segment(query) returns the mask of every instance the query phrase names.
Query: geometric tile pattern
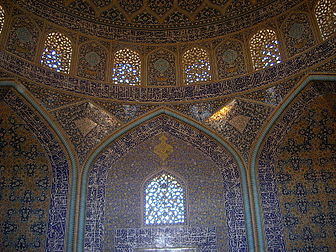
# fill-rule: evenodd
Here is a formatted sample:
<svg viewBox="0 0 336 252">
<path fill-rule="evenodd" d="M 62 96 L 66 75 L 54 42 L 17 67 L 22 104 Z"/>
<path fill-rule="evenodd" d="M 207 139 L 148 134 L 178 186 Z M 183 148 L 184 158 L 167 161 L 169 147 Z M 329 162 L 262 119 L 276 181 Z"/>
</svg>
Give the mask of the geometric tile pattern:
<svg viewBox="0 0 336 252">
<path fill-rule="evenodd" d="M 160 248 L 160 244 L 164 244 L 165 252 L 170 248 L 180 248 L 181 250 L 176 251 L 191 252 L 197 251 L 204 252 L 217 252 L 216 245 L 216 229 L 212 228 L 200 227 L 196 228 L 192 227 L 175 227 L 155 228 L 126 229 L 117 229 L 115 235 L 115 241 L 116 247 L 115 251 L 121 252 L 126 251 L 132 252 L 137 250 L 139 248 L 146 248 L 151 251 L 156 248 Z M 185 247 L 185 251 L 181 249 Z M 146 249 L 139 251 L 147 251 Z"/>
<path fill-rule="evenodd" d="M 22 219 L 30 216 L 34 216 L 42 221 L 44 215 L 49 219 L 44 227 L 40 221 L 30 227 L 30 231 L 38 235 L 41 233 L 47 232 L 45 244 L 40 244 L 40 246 L 45 246 L 45 251 L 64 252 L 65 239 L 69 183 L 69 171 L 70 167 L 63 149 L 58 141 L 50 130 L 35 112 L 30 107 L 24 99 L 19 96 L 19 94 L 10 89 L 3 98 L 5 103 L 9 106 L 11 110 L 15 111 L 15 115 L 23 122 L 22 127 L 34 133 L 34 137 L 40 144 L 45 152 L 51 167 L 52 175 L 46 179 L 39 179 L 36 175 L 37 185 L 42 190 L 40 194 L 30 194 L 27 190 L 26 197 L 21 199 L 27 204 L 33 206 L 36 200 L 51 199 L 48 203 L 49 211 L 39 211 L 27 208 L 28 209 L 21 208 L 20 213 Z M 37 238 L 34 243 L 27 242 L 24 238 L 28 231 L 23 229 L 22 238 L 17 244 L 19 250 L 28 251 L 28 247 L 39 245 Z M 35 149 L 33 147 L 30 151 L 22 154 L 32 162 L 36 154 L 38 159 L 43 156 L 38 152 L 39 148 Z M 39 166 L 38 162 L 34 163 L 30 168 L 24 168 L 28 175 L 33 171 L 34 167 Z M 44 188 L 50 188 L 48 193 L 44 196 L 43 192 Z M 19 141 L 19 148 L 21 144 L 20 141 L 25 139 L 21 137 L 12 142 Z M 31 162 L 23 164 L 28 166 Z M 8 232 L 12 229 L 8 226 Z M 14 187 L 16 183 L 13 179 Z M 17 136 L 13 133 L 12 137 Z"/>
<path fill-rule="evenodd" d="M 79 159 L 82 161 L 86 156 L 101 140 L 112 132 L 116 129 L 122 125 L 113 115 L 111 115 L 99 107 L 89 102 L 82 102 L 84 103 L 75 104 L 52 111 L 53 114 L 66 132 L 75 147 L 78 154 Z"/>
<path fill-rule="evenodd" d="M 334 83 L 318 81 L 309 83 L 295 99 L 276 122 L 265 140 L 260 150 L 259 160 L 257 160 L 259 180 L 259 187 L 264 220 L 264 231 L 268 249 L 274 251 L 285 251 L 289 250 L 306 251 L 331 251 L 335 243 L 335 229 L 331 219 L 335 214 L 335 179 L 333 175 L 335 164 L 335 92 Z"/>
<path fill-rule="evenodd" d="M 224 108 L 227 108 L 224 115 L 217 117 L 212 116 L 204 122 L 215 130 L 226 139 L 232 143 L 240 152 L 244 158 L 247 158 L 251 146 L 260 128 L 265 120 L 272 111 L 273 109 L 272 107 L 246 100 L 238 98 L 227 104 Z"/>
</svg>

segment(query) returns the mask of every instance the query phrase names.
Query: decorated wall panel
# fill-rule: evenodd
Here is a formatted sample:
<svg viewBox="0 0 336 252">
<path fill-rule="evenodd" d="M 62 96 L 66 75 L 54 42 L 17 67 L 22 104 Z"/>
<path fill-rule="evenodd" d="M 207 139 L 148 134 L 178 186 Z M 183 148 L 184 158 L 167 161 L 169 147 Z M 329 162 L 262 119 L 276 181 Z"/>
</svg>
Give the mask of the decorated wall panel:
<svg viewBox="0 0 336 252">
<path fill-rule="evenodd" d="M 247 249 L 244 210 L 241 193 L 241 188 L 239 171 L 236 163 L 223 147 L 210 140 L 200 132 L 169 117 L 161 116 L 139 126 L 136 130 L 130 131 L 119 139 L 111 144 L 97 156 L 90 169 L 88 176 L 86 211 L 85 251 L 103 251 L 108 248 L 127 249 L 134 252 L 136 248 L 197 248 L 201 251 L 234 251 Z M 143 213 L 142 185 L 147 179 L 161 170 L 165 169 L 183 180 L 187 191 L 186 196 L 187 208 L 186 225 L 176 226 L 167 226 L 145 225 Z M 154 149 L 160 144 L 162 133 L 169 139 L 164 143 L 165 147 L 170 146 L 169 151 L 159 148 L 159 153 L 169 156 L 163 161 Z"/>
<path fill-rule="evenodd" d="M 224 78 L 233 76 L 246 73 L 246 63 L 245 63 L 243 47 L 241 42 L 234 40 L 230 40 L 224 42 L 216 48 L 215 54 L 217 59 L 217 64 L 218 74 L 219 78 Z"/>
<path fill-rule="evenodd" d="M 147 73 L 148 85 L 157 86 L 176 85 L 176 59 L 173 53 L 163 49 L 159 49 L 159 50 L 152 53 L 148 56 L 148 63 L 147 61 L 148 68 Z"/>
<path fill-rule="evenodd" d="M 293 13 L 286 19 L 282 25 L 282 31 L 284 34 L 286 49 L 290 57 L 305 50 L 312 46 L 316 43 L 311 26 L 308 15 L 305 13 Z"/>
<path fill-rule="evenodd" d="M 333 219 L 335 214 L 335 168 L 336 124 L 335 105 L 336 97 L 334 83 L 325 83 L 317 82 L 306 88 L 285 111 L 273 127 L 263 146 L 258 163 L 259 179 L 264 221 L 264 229 L 268 250 L 285 251 L 333 251 L 336 241 Z"/>
<path fill-rule="evenodd" d="M 19 16 L 14 18 L 10 32 L 7 44 L 7 50 L 19 56 L 29 60 L 33 61 L 36 51 L 37 42 L 39 38 L 40 32 L 36 24 L 32 20 L 25 16 Z"/>
<path fill-rule="evenodd" d="M 68 204 L 69 168 L 67 157 L 59 143 L 44 122 L 17 93 L 10 89 L 2 93 L 0 103 L 1 110 L 0 121 L 0 204 L 1 215 L 0 220 L 1 224 L 0 251 L 45 251 L 58 252 L 65 251 L 65 242 Z"/>
<path fill-rule="evenodd" d="M 46 152 L 33 134 L 28 130 L 27 126 L 21 118 L 2 101 L 0 102 L 1 112 L 0 126 L 1 138 L 1 152 L 0 166 L 1 172 L 0 210 L 1 214 L 0 221 L 2 228 L 0 245 L 1 251 L 45 251 L 46 236 L 47 230 L 52 174 L 50 163 Z"/>
<path fill-rule="evenodd" d="M 78 76 L 84 77 L 90 79 L 99 80 L 103 81 L 105 78 L 106 65 L 107 57 L 107 50 L 96 42 L 89 42 L 81 45 L 79 53 Z"/>
</svg>

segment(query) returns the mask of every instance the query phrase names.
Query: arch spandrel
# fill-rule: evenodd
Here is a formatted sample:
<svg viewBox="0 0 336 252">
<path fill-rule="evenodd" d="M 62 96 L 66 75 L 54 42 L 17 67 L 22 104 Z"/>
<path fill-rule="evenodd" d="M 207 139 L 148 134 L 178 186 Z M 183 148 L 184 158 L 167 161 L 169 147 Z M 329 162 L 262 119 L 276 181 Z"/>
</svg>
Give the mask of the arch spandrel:
<svg viewBox="0 0 336 252">
<path fill-rule="evenodd" d="M 105 206 L 106 184 L 108 180 L 109 167 L 118 162 L 129 154 L 132 150 L 137 148 L 145 141 L 154 137 L 159 134 L 168 134 L 180 141 L 185 141 L 203 155 L 208 156 L 219 168 L 216 170 L 222 174 L 216 177 L 223 177 L 224 199 L 225 203 L 228 207 L 225 211 L 227 220 L 228 238 L 226 242 L 234 249 L 235 246 L 242 247 L 253 246 L 253 242 L 250 240 L 252 236 L 246 237 L 247 233 L 251 234 L 249 209 L 247 199 L 246 186 L 245 172 L 242 167 L 238 157 L 234 157 L 232 149 L 223 142 L 219 143 L 205 132 L 190 126 L 185 118 L 185 122 L 180 121 L 172 112 L 162 111 L 148 119 L 143 121 L 133 128 L 130 127 L 116 137 L 112 137 L 103 144 L 104 148 L 100 148 L 97 152 L 93 153 L 85 167 L 82 186 L 80 218 L 80 229 L 91 231 L 80 234 L 83 240 L 78 243 L 78 251 L 84 250 L 92 251 L 96 248 L 102 248 L 103 241 L 102 232 Z M 233 224 L 235 218 L 241 219 L 238 226 Z M 101 243 L 95 243 L 91 237 L 98 237 Z M 148 155 L 146 157 L 151 160 L 151 165 L 155 164 Z M 237 239 L 243 243 L 232 243 Z M 114 170 L 123 173 L 123 169 L 116 169 Z M 131 176 L 130 172 L 126 172 L 125 176 Z M 148 148 L 148 144 L 144 144 L 144 149 Z M 157 165 L 160 166 L 160 162 L 157 159 Z M 233 207 L 237 211 L 230 211 Z M 98 226 L 93 223 L 100 223 Z M 125 177 L 119 176 L 118 179 Z M 139 208 L 139 217 L 141 212 Z M 136 166 L 134 163 L 134 170 Z M 107 195 L 114 195 L 110 193 Z"/>
</svg>

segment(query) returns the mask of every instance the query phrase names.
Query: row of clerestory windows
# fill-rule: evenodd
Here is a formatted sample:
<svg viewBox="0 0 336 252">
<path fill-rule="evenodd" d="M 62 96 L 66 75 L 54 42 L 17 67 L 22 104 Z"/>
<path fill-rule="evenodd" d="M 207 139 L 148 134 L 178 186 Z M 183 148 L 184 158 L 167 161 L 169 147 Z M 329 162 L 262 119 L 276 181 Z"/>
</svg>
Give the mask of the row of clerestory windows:
<svg viewBox="0 0 336 252">
<path fill-rule="evenodd" d="M 281 57 L 279 47 L 280 44 L 275 31 L 270 29 L 263 29 L 254 34 L 251 38 L 249 43 L 251 56 L 254 68 L 256 70 L 272 66 L 281 62 Z M 70 73 L 70 68 L 72 56 L 72 41 L 62 33 L 54 32 L 48 35 L 45 42 L 43 52 L 41 58 L 41 64 L 53 69 L 58 72 L 66 73 Z M 114 61 L 112 73 L 112 83 L 116 84 L 141 85 L 141 56 L 135 51 L 127 48 L 116 51 L 114 55 Z M 186 85 L 191 84 L 210 81 L 212 77 L 212 67 L 210 63 L 210 55 L 206 49 L 195 47 L 186 51 L 182 56 L 183 79 Z M 316 6 L 315 11 L 317 20 L 321 33 L 323 39 L 327 39 L 335 32 L 336 22 L 336 3 L 332 0 L 320 0 Z M 0 6 L 0 32 L 2 31 L 5 20 L 5 10 Z"/>
</svg>

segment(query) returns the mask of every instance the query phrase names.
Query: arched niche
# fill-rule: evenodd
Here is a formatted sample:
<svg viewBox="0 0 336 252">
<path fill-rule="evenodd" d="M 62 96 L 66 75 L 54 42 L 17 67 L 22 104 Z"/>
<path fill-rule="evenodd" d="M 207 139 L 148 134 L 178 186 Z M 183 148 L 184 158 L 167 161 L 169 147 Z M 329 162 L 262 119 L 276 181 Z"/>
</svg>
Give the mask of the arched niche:
<svg viewBox="0 0 336 252">
<path fill-rule="evenodd" d="M 1 177 L 10 179 L 4 181 L 3 194 L 1 200 L 2 209 L 1 224 L 7 224 L 6 235 L 1 234 L 2 240 L 0 244 L 0 250 L 21 251 L 72 251 L 73 241 L 74 207 L 76 190 L 76 166 L 73 154 L 66 142 L 64 137 L 52 122 L 47 114 L 35 102 L 33 98 L 23 86 L 17 83 L 8 81 L 0 81 L 1 128 L 2 136 L 1 150 L 6 152 L 1 158 Z"/>
<path fill-rule="evenodd" d="M 106 66 L 107 60 L 108 55 L 107 50 L 104 46 L 97 42 L 93 41 L 89 41 L 84 43 L 80 45 L 79 50 L 79 63 L 77 68 L 78 76 L 102 81 L 105 79 Z"/>
<path fill-rule="evenodd" d="M 79 227 L 79 232 L 78 251 L 87 251 L 102 250 L 108 246 L 115 246 L 119 242 L 133 250 L 146 245 L 141 243 L 130 243 L 120 240 L 128 236 L 127 230 L 133 230 L 130 239 L 145 232 L 151 232 L 151 240 L 156 240 L 155 234 L 158 234 L 158 227 L 148 227 L 143 225 L 141 211 L 141 184 L 144 179 L 162 167 L 160 160 L 152 151 L 151 146 L 159 145 L 158 137 L 162 134 L 167 135 L 169 144 L 177 148 L 166 161 L 165 169 L 170 169 L 186 181 L 189 192 L 187 199 L 192 194 L 197 200 L 189 204 L 196 204 L 188 209 L 189 218 L 186 226 L 164 227 L 165 232 L 171 232 L 177 235 L 184 229 L 186 237 L 194 230 L 203 234 L 211 240 L 218 234 L 218 241 L 215 245 L 225 250 L 232 250 L 252 248 L 253 244 L 245 172 L 239 157 L 231 147 L 222 140 L 217 141 L 213 138 L 214 134 L 198 125 L 191 126 L 193 123 L 170 111 L 162 109 L 154 112 L 116 135 L 111 137 L 97 149 L 88 160 L 83 173 Z M 203 197 L 205 203 L 212 207 L 201 206 L 197 203 L 203 201 L 198 197 Z M 206 244 L 192 244 L 199 249 Z M 185 247 L 183 243 L 175 243 L 176 246 Z M 211 203 L 211 190 L 215 200 Z M 147 247 L 154 247 L 154 243 L 148 243 Z M 131 200 L 124 200 L 129 196 Z M 215 208 L 213 204 L 219 204 Z"/>
<path fill-rule="evenodd" d="M 260 198 L 261 206 L 255 205 L 258 226 L 262 227 L 262 232 L 265 236 L 265 246 L 268 251 L 309 250 L 330 250 L 336 242 L 332 231 L 333 225 L 326 219 L 321 222 L 324 217 L 335 213 L 335 209 L 329 199 L 335 198 L 335 192 L 329 190 L 335 183 L 334 179 L 324 175 L 331 173 L 335 165 L 333 157 L 335 145 L 335 99 L 336 95 L 335 88 L 335 78 L 331 76 L 309 76 L 287 98 L 274 114 L 258 140 L 252 156 L 251 173 L 252 182 L 254 186 L 254 198 Z M 264 250 L 264 244 L 259 244 L 259 249 Z M 260 236 L 259 241 L 264 240 Z"/>
<path fill-rule="evenodd" d="M 34 59 L 40 34 L 40 30 L 35 22 L 26 16 L 20 15 L 13 18 L 11 26 L 7 43 L 7 50 L 19 56 L 28 60 L 33 61 Z"/>
<path fill-rule="evenodd" d="M 147 58 L 147 77 L 148 85 L 161 86 L 165 86 L 169 85 L 174 86 L 176 85 L 176 58 L 175 54 L 168 50 L 161 48 L 154 51 L 149 54 Z"/>
</svg>

